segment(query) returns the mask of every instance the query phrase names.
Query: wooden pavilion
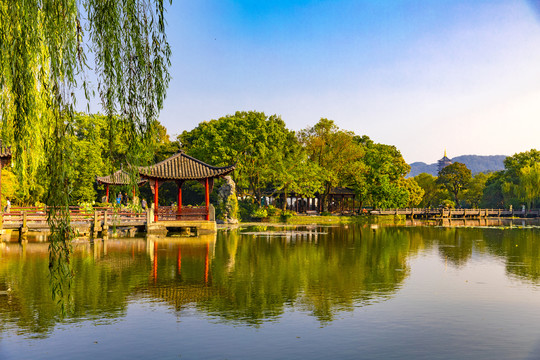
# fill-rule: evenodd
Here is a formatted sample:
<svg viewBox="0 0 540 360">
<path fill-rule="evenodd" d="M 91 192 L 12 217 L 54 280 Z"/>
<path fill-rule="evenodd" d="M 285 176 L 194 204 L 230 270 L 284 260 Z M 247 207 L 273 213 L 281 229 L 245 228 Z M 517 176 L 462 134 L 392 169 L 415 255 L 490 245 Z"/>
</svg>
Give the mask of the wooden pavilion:
<svg viewBox="0 0 540 360">
<path fill-rule="evenodd" d="M 344 187 L 337 187 L 331 189 L 328 200 L 329 206 L 328 210 L 333 213 L 354 213 L 355 211 L 356 203 L 355 199 L 356 195 L 354 190 Z"/>
<path fill-rule="evenodd" d="M 110 185 L 114 185 L 119 186 L 124 185 L 128 185 L 132 184 L 129 174 L 123 170 L 119 170 L 112 174 L 101 177 L 96 177 L 96 182 L 106 185 L 106 202 L 109 202 L 109 191 Z M 142 185 L 148 180 L 141 180 L 140 177 L 137 181 L 137 185 Z M 133 191 L 135 197 L 135 188 Z"/>
<path fill-rule="evenodd" d="M 215 178 L 222 177 L 230 173 L 235 169 L 234 165 L 223 167 L 215 167 L 207 164 L 180 151 L 171 157 L 151 166 L 138 168 L 142 180 L 148 180 L 154 196 L 154 221 L 157 222 L 161 220 L 174 220 L 178 221 L 183 220 L 210 220 L 209 201 L 209 195 L 212 191 Z M 184 208 L 182 205 L 182 184 L 188 180 L 198 181 L 205 186 L 205 207 L 194 207 Z M 158 205 L 159 193 L 159 186 L 167 181 L 174 181 L 178 186 L 178 197 L 177 208 L 174 213 L 166 208 L 161 211 Z"/>
</svg>

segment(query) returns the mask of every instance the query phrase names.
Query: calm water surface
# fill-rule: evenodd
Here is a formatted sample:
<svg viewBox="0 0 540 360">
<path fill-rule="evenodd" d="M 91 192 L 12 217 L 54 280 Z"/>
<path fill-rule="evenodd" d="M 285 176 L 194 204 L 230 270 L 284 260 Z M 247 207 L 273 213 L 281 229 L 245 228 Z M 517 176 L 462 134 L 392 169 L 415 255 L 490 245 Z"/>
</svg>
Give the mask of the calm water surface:
<svg viewBox="0 0 540 360">
<path fill-rule="evenodd" d="M 48 274 L 47 243 L 0 243 L 0 359 L 366 359 L 540 359 L 540 228 L 489 228 L 349 225 L 330 227 L 256 227 L 220 232 L 216 235 L 193 238 L 82 240 L 75 242 L 73 262 L 75 276 L 66 315 L 62 316 L 59 306 L 52 300 Z"/>
</svg>

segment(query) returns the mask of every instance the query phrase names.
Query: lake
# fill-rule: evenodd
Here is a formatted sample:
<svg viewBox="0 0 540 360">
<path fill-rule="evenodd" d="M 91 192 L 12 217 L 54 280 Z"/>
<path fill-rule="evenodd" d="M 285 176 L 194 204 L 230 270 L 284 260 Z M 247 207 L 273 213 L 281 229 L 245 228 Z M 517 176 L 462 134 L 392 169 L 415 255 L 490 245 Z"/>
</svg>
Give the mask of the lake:
<svg viewBox="0 0 540 360">
<path fill-rule="evenodd" d="M 540 229 L 535 226 L 422 226 L 416 223 L 396 226 L 357 224 L 330 226 L 248 226 L 193 238 L 141 238 L 75 241 L 71 260 L 75 275 L 70 288 L 70 297 L 63 314 L 59 304 L 52 300 L 48 266 L 48 246 L 46 242 L 0 242 L 0 359 L 363 359 L 540 359 Z"/>
</svg>

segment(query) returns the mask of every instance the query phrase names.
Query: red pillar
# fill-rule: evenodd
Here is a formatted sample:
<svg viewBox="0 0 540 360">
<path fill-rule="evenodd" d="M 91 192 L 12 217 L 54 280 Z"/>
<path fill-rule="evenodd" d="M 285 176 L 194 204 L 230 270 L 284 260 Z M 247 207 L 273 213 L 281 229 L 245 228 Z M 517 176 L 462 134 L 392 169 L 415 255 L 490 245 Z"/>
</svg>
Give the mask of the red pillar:
<svg viewBox="0 0 540 360">
<path fill-rule="evenodd" d="M 107 184 L 106 187 L 106 200 L 108 204 L 109 202 L 109 184 Z"/>
<path fill-rule="evenodd" d="M 178 181 L 177 183 L 178 187 L 178 212 L 179 218 L 180 220 L 182 205 L 182 182 Z"/>
<path fill-rule="evenodd" d="M 154 189 L 154 221 L 157 222 L 158 220 L 158 179 L 155 180 Z"/>
<path fill-rule="evenodd" d="M 206 219 L 208 222 L 209 218 L 209 185 L 208 178 L 206 178 L 205 185 L 205 192 L 206 210 Z"/>
<path fill-rule="evenodd" d="M 158 246 L 157 242 L 154 242 L 154 246 L 153 263 L 153 278 L 155 284 L 157 282 L 157 278 L 158 260 Z"/>
<path fill-rule="evenodd" d="M 208 283 L 209 264 L 209 245 L 207 242 L 206 247 L 205 264 L 205 283 Z"/>
</svg>

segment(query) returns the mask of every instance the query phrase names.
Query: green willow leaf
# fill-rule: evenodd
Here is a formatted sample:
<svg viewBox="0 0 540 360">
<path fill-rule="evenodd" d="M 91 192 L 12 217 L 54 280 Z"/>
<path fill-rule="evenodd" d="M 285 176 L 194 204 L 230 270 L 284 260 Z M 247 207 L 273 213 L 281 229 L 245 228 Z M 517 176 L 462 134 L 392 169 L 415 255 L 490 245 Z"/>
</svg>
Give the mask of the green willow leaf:
<svg viewBox="0 0 540 360">
<path fill-rule="evenodd" d="M 162 0 L 130 0 L 114 1 L 92 0 L 0 0 L 0 105 L 1 137 L 5 145 L 11 145 L 14 153 L 14 161 L 25 201 L 29 201 L 38 176 L 43 177 L 43 169 L 48 181 L 46 201 L 48 208 L 48 220 L 51 228 L 50 249 L 51 290 L 61 299 L 66 300 L 69 292 L 71 240 L 74 235 L 70 225 L 69 205 L 72 197 L 71 179 L 77 174 L 73 168 L 73 134 L 77 96 L 82 92 L 88 100 L 90 94 L 87 78 L 87 51 L 93 55 L 98 83 L 98 89 L 108 121 L 111 138 L 120 130 L 130 145 L 125 159 L 118 159 L 118 164 L 127 163 L 135 165 L 151 158 L 146 152 L 155 138 L 158 113 L 162 106 L 169 80 L 170 51 L 165 32 L 164 5 Z"/>
</svg>

